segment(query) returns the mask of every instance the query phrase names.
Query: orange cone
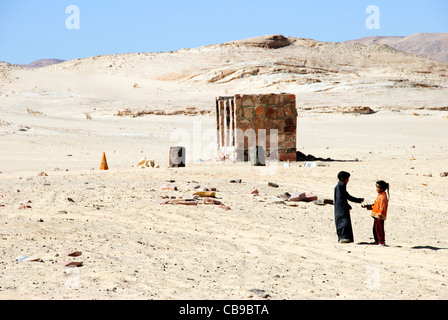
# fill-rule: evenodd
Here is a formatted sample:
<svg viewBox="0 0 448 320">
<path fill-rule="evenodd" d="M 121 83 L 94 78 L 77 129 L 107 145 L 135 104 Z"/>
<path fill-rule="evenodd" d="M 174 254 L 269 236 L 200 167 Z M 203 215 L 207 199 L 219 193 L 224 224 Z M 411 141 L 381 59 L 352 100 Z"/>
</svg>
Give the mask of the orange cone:
<svg viewBox="0 0 448 320">
<path fill-rule="evenodd" d="M 100 168 L 100 170 L 107 170 L 109 169 L 108 166 L 105 154 L 105 152 L 103 152 L 102 160 Z"/>
</svg>

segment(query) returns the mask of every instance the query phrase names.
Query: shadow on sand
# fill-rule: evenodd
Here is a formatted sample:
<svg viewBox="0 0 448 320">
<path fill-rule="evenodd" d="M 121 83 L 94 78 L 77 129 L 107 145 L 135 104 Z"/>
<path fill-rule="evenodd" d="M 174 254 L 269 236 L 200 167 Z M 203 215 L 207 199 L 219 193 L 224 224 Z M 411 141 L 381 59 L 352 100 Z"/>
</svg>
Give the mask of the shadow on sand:
<svg viewBox="0 0 448 320">
<path fill-rule="evenodd" d="M 433 250 L 435 251 L 448 249 L 448 248 L 441 248 L 432 246 L 428 246 L 429 245 L 425 246 L 415 246 L 410 248 L 413 249 L 426 249 Z"/>
<path fill-rule="evenodd" d="M 444 250 L 448 249 L 448 248 L 443 248 L 426 245 L 427 246 L 414 246 L 410 248 L 413 249 L 424 249 L 436 251 L 440 250 Z M 377 243 L 373 242 L 358 242 L 357 245 L 377 245 Z M 402 246 L 397 245 L 392 247 L 398 248 L 402 248 Z M 389 247 L 387 244 L 386 247 Z"/>
<path fill-rule="evenodd" d="M 296 151 L 296 161 L 312 161 L 331 162 L 359 162 L 359 160 L 358 159 L 348 160 L 340 160 L 328 158 L 324 158 L 316 157 L 312 155 L 306 155 L 303 153 L 299 151 Z"/>
</svg>

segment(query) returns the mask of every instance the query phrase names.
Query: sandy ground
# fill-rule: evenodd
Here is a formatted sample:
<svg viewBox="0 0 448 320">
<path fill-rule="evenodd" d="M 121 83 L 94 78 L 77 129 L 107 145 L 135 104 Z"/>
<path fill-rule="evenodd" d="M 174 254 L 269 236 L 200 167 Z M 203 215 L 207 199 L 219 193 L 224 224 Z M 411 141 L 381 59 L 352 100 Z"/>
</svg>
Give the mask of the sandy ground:
<svg viewBox="0 0 448 320">
<path fill-rule="evenodd" d="M 321 162 L 319 167 L 304 167 L 302 162 L 292 163 L 289 168 L 280 163 L 261 168 L 245 164 L 219 163 L 213 161 L 195 162 L 205 154 L 190 154 L 186 168 L 168 168 L 169 146 L 178 144 L 174 132 L 184 129 L 192 138 L 186 150 L 193 150 L 198 128 L 213 128 L 214 118 L 209 116 L 191 117 L 147 116 L 133 119 L 102 116 L 91 119 L 59 119 L 29 115 L 2 114 L 3 121 L 1 147 L 0 202 L 2 267 L 0 294 L 1 299 L 346 299 L 448 299 L 447 277 L 448 251 L 448 177 L 440 177 L 440 172 L 448 171 L 447 112 L 385 111 L 370 115 L 336 114 L 302 111 L 299 115 L 299 149 L 306 154 L 343 161 Z M 385 178 L 391 185 L 390 211 L 386 226 L 387 247 L 372 246 L 372 219 L 366 210 L 355 204 L 352 213 L 355 243 L 343 245 L 337 243 L 333 218 L 333 206 L 299 202 L 292 206 L 276 202 L 284 192 L 305 191 L 314 193 L 322 199 L 332 197 L 337 174 L 342 169 L 352 173 L 348 191 L 371 202 L 375 199 L 375 180 Z M 154 204 L 161 196 L 192 197 L 195 192 L 207 188 L 217 188 L 216 198 L 231 209 L 225 210 L 216 205 L 201 204 L 194 206 Z M 142 156 L 154 159 L 160 168 L 139 169 L 136 165 Z M 106 152 L 110 171 L 99 171 L 102 152 Z M 40 262 L 18 261 L 23 256 L 41 258 Z M 67 262 L 83 262 L 80 268 L 67 268 Z M 166 185 L 177 186 L 178 190 L 160 190 Z M 83 253 L 77 257 L 67 256 L 76 250 Z M 269 182 L 279 183 L 279 189 L 268 186 Z M 256 188 L 260 193 L 259 197 L 249 194 Z M 235 179 L 242 179 L 242 183 L 229 183 Z M 18 209 L 22 203 L 32 208 Z M 44 171 L 48 176 L 37 176 Z"/>
<path fill-rule="evenodd" d="M 400 53 L 389 48 L 344 44 L 330 44 L 298 39 L 293 45 L 276 50 L 225 45 L 191 49 L 170 53 L 100 56 L 33 70 L 0 65 L 0 299 L 7 299 L 321 299 L 448 299 L 448 177 L 441 177 L 440 172 L 448 172 L 447 64 Z M 320 162 L 318 167 L 305 167 L 303 162 L 291 163 L 289 167 L 271 161 L 267 167 L 254 167 L 247 163 L 218 162 L 214 159 L 216 132 L 213 108 L 217 95 L 286 92 L 296 94 L 298 111 L 298 151 L 334 161 Z M 371 246 L 373 221 L 369 211 L 354 203 L 352 213 L 355 243 L 337 244 L 333 206 L 301 202 L 288 204 L 277 196 L 303 190 L 324 199 L 332 199 L 337 173 L 342 170 L 352 173 L 348 189 L 350 193 L 371 203 L 376 199 L 375 182 L 382 178 L 391 184 L 391 196 L 386 231 L 386 247 Z M 231 210 L 210 204 L 187 205 L 159 204 L 162 197 L 190 198 L 205 188 L 216 188 L 216 199 Z M 127 107 L 133 110 L 206 110 L 207 114 L 166 116 L 148 115 L 134 118 L 114 115 Z M 185 168 L 168 168 L 169 147 L 177 145 L 187 147 L 187 164 Z M 371 114 L 342 113 L 350 106 L 368 107 L 379 112 Z M 154 160 L 159 168 L 140 169 L 137 164 L 142 157 Z M 98 170 L 105 151 L 110 171 Z M 69 262 L 83 262 L 80 267 L 66 267 Z M 269 187 L 268 182 L 279 184 L 278 188 Z M 258 188 L 258 197 L 250 193 Z M 242 183 L 229 183 L 240 178 Z"/>
</svg>

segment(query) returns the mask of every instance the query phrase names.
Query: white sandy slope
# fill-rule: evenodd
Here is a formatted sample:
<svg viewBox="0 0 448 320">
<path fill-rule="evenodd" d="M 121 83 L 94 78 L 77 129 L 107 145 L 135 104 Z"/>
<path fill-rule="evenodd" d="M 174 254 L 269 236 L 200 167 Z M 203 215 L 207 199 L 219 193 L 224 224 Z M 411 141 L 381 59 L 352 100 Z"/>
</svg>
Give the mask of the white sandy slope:
<svg viewBox="0 0 448 320">
<path fill-rule="evenodd" d="M 294 45 L 280 49 L 272 50 L 226 44 L 177 52 L 94 57 L 35 70 L 29 70 L 3 65 L 0 105 L 0 248 L 1 252 L 0 299 L 404 299 L 448 299 L 448 283 L 448 178 L 438 175 L 448 170 L 448 112 L 442 108 L 446 105 L 446 65 L 401 53 L 376 53 L 371 56 L 377 67 L 365 67 L 367 57 L 357 51 L 358 59 L 349 59 L 354 50 L 371 50 L 360 46 L 328 44 L 336 54 L 332 58 L 350 62 L 350 66 L 332 64 L 320 57 L 327 44 L 308 40 L 314 47 L 301 46 L 299 39 Z M 295 92 L 298 103 L 298 149 L 303 153 L 333 160 L 314 168 L 303 167 L 303 162 L 292 163 L 289 168 L 273 162 L 265 168 L 214 161 L 214 115 L 115 117 L 115 111 L 125 108 L 163 110 L 191 107 L 213 111 L 215 95 L 266 92 Z M 300 202 L 293 206 L 276 202 L 284 192 L 305 191 L 314 193 L 322 199 L 332 198 L 337 174 L 341 169 L 353 173 L 348 189 L 352 195 L 375 201 L 375 180 L 386 179 L 391 185 L 389 217 L 386 223 L 386 247 L 372 246 L 372 219 L 366 210 L 355 204 L 352 213 L 355 243 L 344 245 L 337 244 L 332 207 Z M 183 206 L 153 204 L 162 196 L 190 198 L 204 187 L 217 187 L 217 199 L 232 209 L 226 210 L 214 205 Z M 258 63 L 262 56 L 263 61 L 258 73 L 226 82 L 222 75 L 211 82 L 213 70 Z M 168 168 L 169 146 L 187 146 L 187 168 Z M 294 61 L 292 55 L 301 56 L 308 50 L 317 56 L 300 68 L 295 61 L 292 73 L 273 71 L 280 61 Z M 367 115 L 341 112 L 345 106 L 368 106 L 379 112 Z M 161 168 L 140 169 L 136 165 L 143 155 L 154 160 Z M 107 157 L 110 171 L 98 171 L 103 151 Z M 16 259 L 25 255 L 43 260 L 39 262 L 21 262 Z M 75 269 L 64 267 L 70 261 L 83 262 L 83 266 Z M 160 190 L 168 184 L 177 185 L 178 191 Z M 306 77 L 323 81 L 299 84 Z M 68 257 L 74 250 L 83 252 L 80 257 Z M 259 197 L 249 194 L 255 187 L 260 191 Z M 339 72 L 316 73 L 317 68 Z M 268 182 L 279 183 L 279 188 L 268 187 Z M 243 179 L 241 184 L 228 183 L 233 179 Z M 259 296 L 251 289 L 265 290 Z M 18 209 L 22 203 L 32 208 Z M 419 86 L 414 83 L 430 84 L 435 86 Z"/>
</svg>

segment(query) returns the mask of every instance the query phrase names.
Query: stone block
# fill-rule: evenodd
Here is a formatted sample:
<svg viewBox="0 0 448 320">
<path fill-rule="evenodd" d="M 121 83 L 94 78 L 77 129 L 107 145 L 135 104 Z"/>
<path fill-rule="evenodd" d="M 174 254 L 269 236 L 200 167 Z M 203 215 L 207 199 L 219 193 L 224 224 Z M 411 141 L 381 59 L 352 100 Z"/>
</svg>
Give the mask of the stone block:
<svg viewBox="0 0 448 320">
<path fill-rule="evenodd" d="M 285 106 L 284 108 L 285 114 L 287 117 L 291 117 L 293 114 L 291 110 L 291 107 L 289 106 Z"/>
<path fill-rule="evenodd" d="M 254 102 L 253 102 L 251 97 L 247 97 L 243 98 L 242 102 L 242 106 L 245 107 L 252 107 L 254 106 Z"/>
<path fill-rule="evenodd" d="M 247 119 L 252 119 L 253 117 L 254 112 L 252 111 L 254 111 L 253 108 L 244 108 L 244 117 Z"/>
<path fill-rule="evenodd" d="M 278 141 L 279 145 L 280 143 L 284 143 L 286 140 L 286 135 L 284 134 L 279 134 L 278 137 Z"/>
<path fill-rule="evenodd" d="M 306 193 L 305 196 L 305 198 L 300 201 L 309 202 L 315 201 L 319 198 L 317 196 L 311 193 Z"/>
<path fill-rule="evenodd" d="M 278 155 L 278 160 L 281 161 L 292 161 L 290 162 L 296 161 L 296 152 L 292 153 L 293 152 L 279 152 Z"/>
<path fill-rule="evenodd" d="M 297 131 L 295 130 L 297 129 L 296 126 L 285 126 L 284 128 L 284 132 L 292 133 Z"/>
<path fill-rule="evenodd" d="M 258 105 L 255 109 L 255 115 L 260 116 L 265 116 L 266 112 L 266 108 L 264 106 Z"/>
<path fill-rule="evenodd" d="M 257 131 L 261 129 L 266 129 L 266 122 L 264 118 L 258 118 L 258 117 L 254 119 L 253 123 L 254 127 Z"/>
<path fill-rule="evenodd" d="M 280 118 L 284 118 L 285 116 L 284 108 L 285 107 L 281 106 L 279 107 L 278 107 L 277 111 L 279 119 Z"/>
<path fill-rule="evenodd" d="M 296 126 L 296 120 L 293 118 L 288 118 L 284 120 L 286 121 L 285 122 L 286 126 L 290 127 L 292 126 Z"/>
<path fill-rule="evenodd" d="M 266 117 L 269 119 L 274 119 L 275 117 L 275 109 L 272 107 L 268 107 L 266 113 Z"/>
<path fill-rule="evenodd" d="M 296 201 L 301 201 L 306 198 L 306 193 L 301 191 L 299 192 L 295 192 L 290 196 L 289 201 L 293 201 L 298 202 Z"/>
<path fill-rule="evenodd" d="M 216 193 L 215 192 L 207 191 L 200 191 L 195 193 L 192 195 L 196 195 L 200 197 L 205 197 L 212 198 L 216 196 Z"/>
</svg>

